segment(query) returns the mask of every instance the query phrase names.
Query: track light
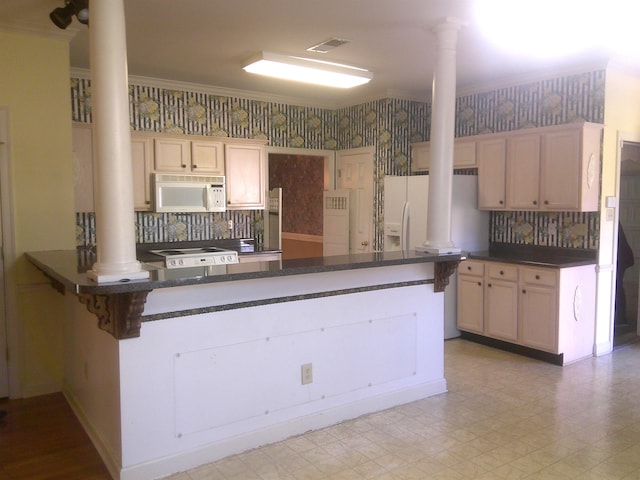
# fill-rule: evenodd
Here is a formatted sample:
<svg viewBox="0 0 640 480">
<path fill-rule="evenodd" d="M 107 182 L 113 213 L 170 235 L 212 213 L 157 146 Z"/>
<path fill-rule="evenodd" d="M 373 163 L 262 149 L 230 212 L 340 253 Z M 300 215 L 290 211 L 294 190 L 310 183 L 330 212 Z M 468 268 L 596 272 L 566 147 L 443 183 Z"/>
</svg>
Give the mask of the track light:
<svg viewBox="0 0 640 480">
<path fill-rule="evenodd" d="M 74 14 L 80 23 L 89 25 L 89 9 L 88 0 L 65 0 L 65 4 L 64 7 L 60 7 L 53 10 L 49 15 L 52 22 L 61 29 L 66 29 L 71 24 Z"/>
</svg>

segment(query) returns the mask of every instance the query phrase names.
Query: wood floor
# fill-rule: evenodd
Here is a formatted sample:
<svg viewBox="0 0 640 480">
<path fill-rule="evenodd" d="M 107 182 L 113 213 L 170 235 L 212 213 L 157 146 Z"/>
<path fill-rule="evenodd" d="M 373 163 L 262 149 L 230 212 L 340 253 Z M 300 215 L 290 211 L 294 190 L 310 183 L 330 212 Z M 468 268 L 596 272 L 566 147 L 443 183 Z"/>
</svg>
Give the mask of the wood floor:
<svg viewBox="0 0 640 480">
<path fill-rule="evenodd" d="M 0 400 L 0 411 L 6 411 L 7 415 L 0 422 L 0 480 L 51 480 L 55 479 L 74 480 L 112 480 L 107 469 L 62 394 L 54 394 L 32 398 L 17 400 Z"/>
</svg>

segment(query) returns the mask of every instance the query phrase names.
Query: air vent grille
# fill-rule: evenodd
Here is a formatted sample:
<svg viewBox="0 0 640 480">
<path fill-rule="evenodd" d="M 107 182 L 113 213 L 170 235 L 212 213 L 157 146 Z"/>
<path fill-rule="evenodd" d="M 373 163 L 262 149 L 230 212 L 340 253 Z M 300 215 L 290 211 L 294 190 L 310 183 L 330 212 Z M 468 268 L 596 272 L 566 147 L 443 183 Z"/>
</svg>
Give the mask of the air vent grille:
<svg viewBox="0 0 640 480">
<path fill-rule="evenodd" d="M 307 47 L 307 51 L 311 51 L 319 53 L 326 53 L 334 48 L 339 47 L 349 42 L 349 40 L 342 39 L 338 38 L 332 38 L 323 42 L 308 48 Z"/>
</svg>

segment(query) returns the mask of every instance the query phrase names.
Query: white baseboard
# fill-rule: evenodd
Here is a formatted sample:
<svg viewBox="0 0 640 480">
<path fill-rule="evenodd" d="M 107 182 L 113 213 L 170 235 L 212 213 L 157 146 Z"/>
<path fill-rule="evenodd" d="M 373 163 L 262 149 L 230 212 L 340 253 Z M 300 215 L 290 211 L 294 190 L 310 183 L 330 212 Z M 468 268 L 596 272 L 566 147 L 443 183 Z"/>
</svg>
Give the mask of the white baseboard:
<svg viewBox="0 0 640 480">
<path fill-rule="evenodd" d="M 83 409 L 69 388 L 65 387 L 63 393 L 67 401 L 89 437 L 113 479 L 117 480 L 121 480 L 121 466 L 113 452 L 109 449 L 96 429 L 92 425 Z"/>
<path fill-rule="evenodd" d="M 302 241 L 306 242 L 319 243 L 323 243 L 323 237 L 320 235 L 313 235 L 297 233 L 287 232 L 282 232 L 281 237 L 282 239 Z"/>
<path fill-rule="evenodd" d="M 313 430 L 324 428 L 351 419 L 446 392 L 446 380 L 442 378 L 428 383 L 342 405 L 255 431 L 186 451 L 178 454 L 122 469 L 118 478 L 122 480 L 146 480 L 159 478 L 198 467 L 198 466 L 216 461 L 228 456 L 273 443 Z"/>
</svg>

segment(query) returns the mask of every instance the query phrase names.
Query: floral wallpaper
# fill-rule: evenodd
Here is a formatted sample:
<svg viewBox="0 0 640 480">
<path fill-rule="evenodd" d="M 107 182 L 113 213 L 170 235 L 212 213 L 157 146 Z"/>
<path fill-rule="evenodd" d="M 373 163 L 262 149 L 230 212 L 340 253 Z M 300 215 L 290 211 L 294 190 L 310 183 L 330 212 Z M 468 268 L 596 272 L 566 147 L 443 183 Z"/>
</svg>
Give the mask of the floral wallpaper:
<svg viewBox="0 0 640 480">
<path fill-rule="evenodd" d="M 136 84 L 129 84 L 131 129 L 136 130 L 214 136 L 250 138 L 267 138 L 271 146 L 335 150 L 375 145 L 374 176 L 374 249 L 382 249 L 383 235 L 382 179 L 386 174 L 409 175 L 411 162 L 410 143 L 429 140 L 430 103 L 388 98 L 334 110 L 222 96 L 194 91 L 177 90 Z M 581 120 L 602 123 L 604 119 L 604 96 L 605 70 L 598 70 L 580 74 L 564 76 L 457 97 L 455 133 L 456 137 L 566 123 Z M 596 248 L 598 235 L 597 214 L 559 214 L 557 234 L 544 233 L 547 213 L 492 212 L 490 240 L 501 242 L 559 245 L 570 244 L 576 248 Z M 201 217 L 192 215 L 172 217 L 140 212 L 135 215 L 140 242 L 145 242 L 161 231 L 171 239 L 177 230 L 188 240 L 194 235 L 209 235 L 213 238 L 251 236 L 261 241 L 264 218 L 262 210 L 241 212 L 228 212 L 218 221 L 214 216 L 207 223 L 220 226 L 206 229 L 198 227 Z M 72 119 L 77 122 L 91 123 L 91 87 L 88 78 L 71 78 Z M 247 226 L 248 230 L 225 230 L 222 226 L 228 215 L 241 215 L 246 221 L 233 224 Z M 78 215 L 79 242 L 92 237 L 82 231 L 91 227 L 85 223 L 87 216 Z M 574 239 L 568 243 L 567 235 Z M 148 230 L 145 225 L 154 225 Z"/>
<path fill-rule="evenodd" d="M 269 154 L 269 188 L 283 188 L 282 228 L 283 232 L 322 236 L 323 232 L 323 196 L 324 174 L 324 157 L 305 156 L 281 154 Z"/>
</svg>

